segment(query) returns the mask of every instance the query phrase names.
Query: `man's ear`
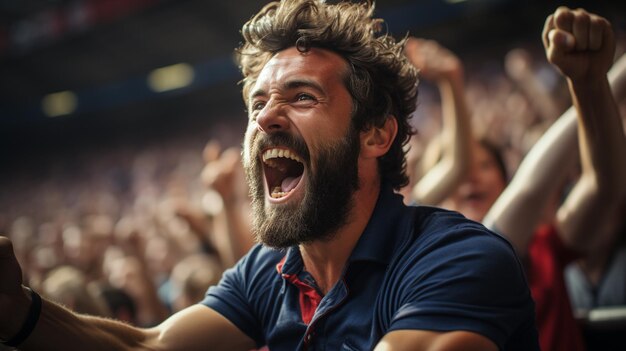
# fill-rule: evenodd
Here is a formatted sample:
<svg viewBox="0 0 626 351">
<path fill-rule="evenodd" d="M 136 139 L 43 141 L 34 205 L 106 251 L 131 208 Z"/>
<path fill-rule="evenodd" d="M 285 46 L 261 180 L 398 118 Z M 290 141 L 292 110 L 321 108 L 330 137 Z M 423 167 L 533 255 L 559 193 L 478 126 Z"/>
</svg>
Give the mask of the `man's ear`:
<svg viewBox="0 0 626 351">
<path fill-rule="evenodd" d="M 377 158 L 387 153 L 393 142 L 397 134 L 398 127 L 396 118 L 392 115 L 389 115 L 382 127 L 373 126 L 360 134 L 361 144 L 361 157 L 370 158 Z"/>
</svg>

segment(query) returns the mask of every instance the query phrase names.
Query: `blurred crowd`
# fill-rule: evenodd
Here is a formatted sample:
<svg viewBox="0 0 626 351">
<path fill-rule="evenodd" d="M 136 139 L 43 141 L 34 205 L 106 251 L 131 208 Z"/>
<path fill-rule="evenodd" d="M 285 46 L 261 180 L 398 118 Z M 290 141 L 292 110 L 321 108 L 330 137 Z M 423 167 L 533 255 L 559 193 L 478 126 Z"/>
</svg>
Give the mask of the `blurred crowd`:
<svg viewBox="0 0 626 351">
<path fill-rule="evenodd" d="M 173 313 L 202 299 L 207 288 L 219 281 L 223 270 L 233 265 L 254 243 L 249 227 L 247 190 L 240 162 L 239 139 L 227 145 L 216 138 L 209 140 L 178 138 L 140 148 L 125 146 L 105 150 L 80 152 L 70 158 L 60 157 L 37 174 L 18 174 L 5 178 L 0 193 L 0 232 L 11 239 L 23 271 L 25 283 L 45 296 L 79 312 L 116 318 L 141 326 L 154 326 Z M 408 203 L 431 204 L 457 210 L 476 221 L 482 221 L 524 159 L 544 134 L 572 104 L 564 78 L 546 60 L 544 51 L 535 45 L 515 48 L 502 57 L 458 56 L 433 41 L 412 38 L 407 45 L 407 55 L 422 70 L 417 110 L 412 121 L 419 133 L 411 140 L 408 163 L 412 184 L 403 192 Z M 441 164 L 449 156 L 462 172 L 455 195 L 420 192 L 419 182 L 426 181 L 428 171 Z M 575 165 L 563 176 L 552 208 L 559 208 L 581 170 Z M 570 287 L 573 309 L 584 311 L 604 305 L 603 300 L 590 301 Z M 617 77 L 614 89 L 622 118 L 626 116 L 625 80 Z M 623 206 L 615 225 L 618 238 L 611 242 L 616 246 L 624 244 Z M 447 106 L 447 95 L 461 94 L 467 106 Z M 493 178 L 476 175 L 490 167 L 497 167 L 500 175 Z M 616 61 L 626 50 L 624 38 L 618 35 Z M 623 261 L 617 276 L 626 272 L 626 256 L 614 256 Z M 459 160 L 468 147 L 473 149 L 471 160 Z M 588 279 L 598 286 L 605 274 L 596 274 Z M 460 143 L 455 150 L 448 150 L 450 137 Z M 605 304 L 626 305 L 626 300 L 609 300 Z M 463 90 L 456 91 L 454 79 L 463 81 Z M 585 274 L 585 269 L 573 269 L 568 275 Z M 233 135 L 243 135 L 243 130 L 232 130 Z M 450 109 L 455 111 L 450 118 L 446 117 Z M 620 296 L 626 296 L 624 284 Z M 480 148 L 472 140 L 480 141 Z"/>
</svg>

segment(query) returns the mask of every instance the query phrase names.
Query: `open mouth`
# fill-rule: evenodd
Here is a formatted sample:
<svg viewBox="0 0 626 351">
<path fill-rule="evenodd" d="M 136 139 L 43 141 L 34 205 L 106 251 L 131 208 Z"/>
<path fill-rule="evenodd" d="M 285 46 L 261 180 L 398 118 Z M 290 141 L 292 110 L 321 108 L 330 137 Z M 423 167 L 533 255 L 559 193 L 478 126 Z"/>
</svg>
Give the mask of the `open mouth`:
<svg viewBox="0 0 626 351">
<path fill-rule="evenodd" d="M 304 165 L 303 161 L 300 157 L 290 150 L 281 148 L 271 148 L 264 151 L 262 155 L 263 167 L 268 191 L 271 198 L 278 199 L 285 197 L 297 187 L 304 173 Z"/>
</svg>

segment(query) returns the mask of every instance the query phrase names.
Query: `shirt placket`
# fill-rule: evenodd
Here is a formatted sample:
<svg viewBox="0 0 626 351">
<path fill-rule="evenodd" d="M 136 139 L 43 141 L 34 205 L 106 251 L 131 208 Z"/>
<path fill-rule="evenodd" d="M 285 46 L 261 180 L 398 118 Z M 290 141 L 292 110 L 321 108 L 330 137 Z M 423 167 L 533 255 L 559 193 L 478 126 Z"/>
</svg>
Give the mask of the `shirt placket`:
<svg viewBox="0 0 626 351">
<path fill-rule="evenodd" d="M 346 281 L 342 278 L 338 284 L 322 299 L 311 321 L 308 325 L 304 337 L 304 350 L 309 351 L 315 350 L 315 339 L 317 334 L 316 329 L 317 325 L 324 319 L 328 317 L 331 313 L 343 304 L 348 295 L 348 291 Z"/>
</svg>

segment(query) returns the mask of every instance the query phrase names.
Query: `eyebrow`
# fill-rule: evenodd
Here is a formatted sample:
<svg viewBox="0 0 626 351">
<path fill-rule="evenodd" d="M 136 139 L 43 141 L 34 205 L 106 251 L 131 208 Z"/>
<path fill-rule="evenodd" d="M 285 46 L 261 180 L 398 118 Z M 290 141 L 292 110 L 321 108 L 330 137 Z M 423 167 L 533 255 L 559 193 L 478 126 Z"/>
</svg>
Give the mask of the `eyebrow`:
<svg viewBox="0 0 626 351">
<path fill-rule="evenodd" d="M 304 78 L 299 78 L 288 80 L 280 84 L 280 90 L 283 91 L 291 90 L 303 87 L 307 87 L 316 90 L 319 94 L 324 94 L 325 91 L 319 83 L 313 80 Z M 259 96 L 263 96 L 267 95 L 266 90 L 260 88 L 255 90 L 250 94 L 249 103 L 255 98 Z"/>
</svg>

